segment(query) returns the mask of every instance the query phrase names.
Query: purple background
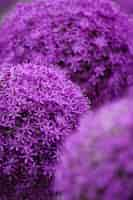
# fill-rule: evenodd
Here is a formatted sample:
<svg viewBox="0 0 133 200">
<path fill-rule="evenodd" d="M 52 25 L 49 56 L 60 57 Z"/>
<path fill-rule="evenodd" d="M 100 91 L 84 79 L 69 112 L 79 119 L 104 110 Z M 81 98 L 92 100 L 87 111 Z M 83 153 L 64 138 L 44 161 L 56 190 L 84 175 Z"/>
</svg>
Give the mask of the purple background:
<svg viewBox="0 0 133 200">
<path fill-rule="evenodd" d="M 116 0 L 120 5 L 122 9 L 128 13 L 132 14 L 131 13 L 133 14 L 133 0 Z"/>
<path fill-rule="evenodd" d="M 14 5 L 17 1 L 18 0 L 0 0 L 0 14 L 4 13 L 9 7 L 10 9 L 10 6 Z"/>
</svg>

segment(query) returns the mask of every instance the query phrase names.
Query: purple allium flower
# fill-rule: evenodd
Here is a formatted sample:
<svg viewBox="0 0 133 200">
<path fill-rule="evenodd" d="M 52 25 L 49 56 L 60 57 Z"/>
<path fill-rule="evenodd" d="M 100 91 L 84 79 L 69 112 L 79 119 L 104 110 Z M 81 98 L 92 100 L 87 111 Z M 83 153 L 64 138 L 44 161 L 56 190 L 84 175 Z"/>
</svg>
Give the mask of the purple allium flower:
<svg viewBox="0 0 133 200">
<path fill-rule="evenodd" d="M 104 107 L 100 110 L 95 113 L 93 113 L 88 117 L 81 121 L 81 125 L 79 129 L 78 134 L 74 135 L 67 141 L 65 145 L 64 150 L 59 160 L 60 161 L 57 167 L 55 186 L 55 190 L 58 191 L 59 195 L 57 199 L 64 200 L 112 200 L 116 199 L 119 200 L 129 200 L 133 199 L 133 131 L 133 104 L 132 99 L 125 99 L 118 102 Z"/>
<path fill-rule="evenodd" d="M 80 89 L 71 82 L 65 78 L 63 74 L 59 71 L 42 66 L 30 64 L 25 64 L 14 66 L 8 66 L 3 64 L 1 67 L 0 76 L 0 199 L 5 200 L 22 200 L 26 199 L 31 200 L 43 200 L 48 198 L 44 195 L 47 188 L 51 182 L 54 166 L 56 159 L 56 151 L 59 146 L 67 135 L 71 134 L 72 131 L 77 128 L 79 119 L 83 113 L 89 109 L 85 98 L 80 94 Z"/>
<path fill-rule="evenodd" d="M 106 0 L 75 0 L 71 1 L 65 0 L 48 0 L 46 1 L 18 4 L 15 10 L 12 11 L 10 15 L 5 18 L 1 26 L 0 37 L 0 62 L 11 62 L 15 64 L 19 63 L 27 63 L 31 62 L 39 64 L 51 64 L 57 65 L 66 72 L 70 79 L 78 84 L 91 103 L 93 108 L 115 98 L 122 96 L 128 85 L 132 85 L 133 58 L 133 43 L 132 39 L 133 27 L 131 20 L 121 12 L 117 6 L 110 1 Z"/>
</svg>

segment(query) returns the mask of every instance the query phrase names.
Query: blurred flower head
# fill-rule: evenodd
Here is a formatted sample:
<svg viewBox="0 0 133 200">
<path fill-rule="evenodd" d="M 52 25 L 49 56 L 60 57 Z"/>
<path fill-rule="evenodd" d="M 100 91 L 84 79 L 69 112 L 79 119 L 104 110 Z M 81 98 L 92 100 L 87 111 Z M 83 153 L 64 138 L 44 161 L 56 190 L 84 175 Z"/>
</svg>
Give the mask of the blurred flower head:
<svg viewBox="0 0 133 200">
<path fill-rule="evenodd" d="M 95 200 L 99 199 L 104 200 L 110 200 L 114 199 L 123 200 L 128 200 L 133 198 L 133 152 L 132 148 L 133 142 L 133 125 L 132 121 L 133 117 L 133 107 L 132 98 L 124 99 L 118 102 L 108 105 L 107 105 L 100 110 L 95 113 L 90 114 L 81 121 L 81 126 L 79 127 L 79 131 L 68 140 L 65 145 L 64 150 L 60 156 L 59 163 L 56 169 L 55 190 L 60 194 L 59 199 L 64 200 L 86 200 L 91 199 Z"/>
</svg>

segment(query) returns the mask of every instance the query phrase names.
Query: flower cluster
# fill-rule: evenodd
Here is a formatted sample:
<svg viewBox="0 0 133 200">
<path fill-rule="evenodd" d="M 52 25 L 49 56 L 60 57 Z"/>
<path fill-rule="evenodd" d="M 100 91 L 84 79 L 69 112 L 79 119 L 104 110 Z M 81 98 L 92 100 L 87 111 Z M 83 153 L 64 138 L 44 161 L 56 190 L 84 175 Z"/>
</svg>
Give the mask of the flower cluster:
<svg viewBox="0 0 133 200">
<path fill-rule="evenodd" d="M 56 161 L 56 152 L 58 148 L 62 143 L 66 136 L 71 134 L 78 126 L 78 122 L 82 114 L 88 110 L 87 100 L 80 94 L 80 89 L 64 77 L 64 75 L 59 71 L 42 66 L 30 64 L 24 64 L 15 66 L 11 65 L 3 64 L 0 68 L 1 69 L 0 74 L 0 199 L 5 200 L 21 200 L 25 199 L 32 200 L 42 200 L 46 199 L 46 190 L 52 182 L 53 172 Z"/>
<path fill-rule="evenodd" d="M 133 200 L 133 158 L 132 141 L 133 125 L 132 121 L 133 117 L 133 112 L 132 93 L 127 98 L 120 100 L 127 92 L 129 87 L 133 85 L 133 20 L 127 15 L 122 13 L 118 6 L 110 0 L 33 0 L 32 2 L 18 3 L 15 8 L 4 17 L 0 25 L 0 200 L 84 200 Z M 82 116 L 87 113 L 87 117 L 82 119 Z"/>
<path fill-rule="evenodd" d="M 64 151 L 61 156 L 57 168 L 55 186 L 56 191 L 61 195 L 59 199 L 64 200 L 87 200 L 91 199 L 96 200 L 110 200 L 114 199 L 123 200 L 128 200 L 133 198 L 133 152 L 132 148 L 133 130 L 133 125 L 132 121 L 133 117 L 133 107 L 132 98 L 122 100 L 111 105 L 107 105 L 100 110 L 95 113 L 91 114 L 81 121 L 81 125 L 77 134 L 73 135 L 66 143 L 65 146 Z"/>
<path fill-rule="evenodd" d="M 49 65 L 51 63 L 60 68 L 63 69 L 71 80 L 80 86 L 83 92 L 87 97 L 93 108 L 94 108 L 106 102 L 122 96 L 126 90 L 128 86 L 132 84 L 133 76 L 132 77 L 133 53 L 133 42 L 131 38 L 133 32 L 131 20 L 119 10 L 115 4 L 106 0 L 69 0 L 50 0 L 46 1 L 38 1 L 30 3 L 20 4 L 3 21 L 0 32 L 0 63 L 5 62 L 17 64 L 33 62 L 39 64 L 45 64 Z"/>
</svg>

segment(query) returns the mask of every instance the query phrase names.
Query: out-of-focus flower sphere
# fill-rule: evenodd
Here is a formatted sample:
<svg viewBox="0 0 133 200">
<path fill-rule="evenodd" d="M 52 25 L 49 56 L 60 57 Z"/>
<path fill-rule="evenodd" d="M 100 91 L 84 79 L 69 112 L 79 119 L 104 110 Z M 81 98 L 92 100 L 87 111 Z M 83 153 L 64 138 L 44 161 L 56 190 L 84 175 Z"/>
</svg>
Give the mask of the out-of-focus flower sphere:
<svg viewBox="0 0 133 200">
<path fill-rule="evenodd" d="M 60 71 L 42 66 L 30 64 L 17 65 L 17 66 L 3 64 L 0 68 L 0 199 L 5 200 L 22 200 L 26 199 L 31 200 L 43 200 L 48 198 L 45 195 L 45 191 L 51 182 L 54 165 L 56 161 L 56 151 L 66 136 L 69 135 L 77 128 L 79 119 L 83 113 L 87 111 L 88 107 L 86 99 L 81 94 L 79 88 L 75 86 L 72 82 L 66 79 Z"/>
<path fill-rule="evenodd" d="M 93 108 L 95 108 L 103 103 L 114 99 L 123 95 L 128 86 L 132 84 L 133 76 L 132 77 L 133 65 L 133 45 L 132 38 L 133 28 L 131 20 L 121 12 L 117 6 L 110 1 L 104 0 L 75 0 L 71 1 L 65 0 L 50 0 L 46 1 L 38 1 L 30 3 L 19 4 L 3 21 L 0 32 L 0 63 L 6 62 L 15 64 L 32 62 L 38 64 L 51 63 L 65 71 L 69 78 L 80 86 L 83 92 L 87 97 Z"/>
<path fill-rule="evenodd" d="M 78 133 L 74 135 L 66 142 L 65 146 L 64 151 L 61 156 L 59 164 L 57 168 L 55 186 L 56 191 L 60 194 L 59 199 L 62 200 L 113 200 L 132 200 L 133 198 L 133 129 L 133 104 L 132 99 L 129 98 L 113 104 L 107 105 L 100 110 L 95 113 L 93 113 L 84 119 L 81 123 Z"/>
</svg>

